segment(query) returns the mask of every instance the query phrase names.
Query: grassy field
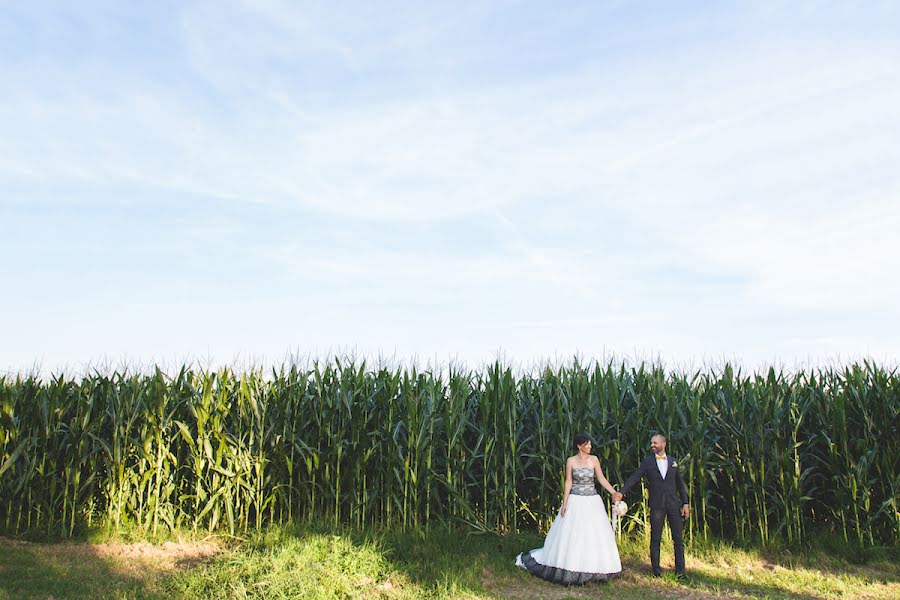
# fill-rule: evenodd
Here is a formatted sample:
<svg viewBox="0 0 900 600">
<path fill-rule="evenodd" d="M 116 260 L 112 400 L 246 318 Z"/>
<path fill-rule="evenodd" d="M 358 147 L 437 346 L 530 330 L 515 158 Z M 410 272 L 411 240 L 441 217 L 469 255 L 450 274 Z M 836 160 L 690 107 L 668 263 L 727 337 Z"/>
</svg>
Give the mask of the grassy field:
<svg viewBox="0 0 900 600">
<path fill-rule="evenodd" d="M 84 542 L 32 543 L 0 537 L 0 598 L 283 598 L 649 598 L 900 598 L 900 563 L 889 549 L 869 549 L 854 555 L 808 551 L 792 553 L 784 549 L 764 552 L 717 543 L 694 544 L 688 551 L 689 580 L 680 583 L 671 576 L 672 560 L 671 549 L 663 546 L 663 565 L 669 573 L 659 580 L 650 576 L 644 539 L 623 542 L 620 547 L 626 569 L 623 577 L 611 583 L 569 589 L 540 581 L 512 564 L 515 553 L 541 544 L 539 535 L 475 536 L 453 533 L 432 533 L 426 539 L 411 533 L 362 533 L 343 530 L 271 528 L 243 540 L 221 538 L 157 540 L 155 544 L 130 540 L 124 535 L 94 535 Z"/>
</svg>

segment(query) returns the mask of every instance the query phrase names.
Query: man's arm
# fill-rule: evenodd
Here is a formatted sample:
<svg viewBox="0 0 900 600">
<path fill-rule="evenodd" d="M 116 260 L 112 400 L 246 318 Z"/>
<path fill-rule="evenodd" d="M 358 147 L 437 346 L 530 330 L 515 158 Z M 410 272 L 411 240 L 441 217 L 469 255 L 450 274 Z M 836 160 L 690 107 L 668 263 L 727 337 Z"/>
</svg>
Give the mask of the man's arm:
<svg viewBox="0 0 900 600">
<path fill-rule="evenodd" d="M 636 484 L 643 476 L 645 472 L 645 467 L 643 459 L 641 464 L 637 470 L 627 479 L 625 483 L 618 491 L 624 496 L 632 486 Z"/>
</svg>

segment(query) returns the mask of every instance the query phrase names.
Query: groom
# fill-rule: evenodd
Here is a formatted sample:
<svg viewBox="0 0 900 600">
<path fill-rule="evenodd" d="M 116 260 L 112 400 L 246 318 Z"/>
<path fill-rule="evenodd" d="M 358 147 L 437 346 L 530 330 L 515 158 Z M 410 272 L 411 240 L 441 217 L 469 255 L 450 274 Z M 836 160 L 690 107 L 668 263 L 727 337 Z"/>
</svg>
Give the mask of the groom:
<svg viewBox="0 0 900 600">
<path fill-rule="evenodd" d="M 665 454 L 666 438 L 658 434 L 651 437 L 651 448 L 653 453 L 642 460 L 639 467 L 613 496 L 614 501 L 621 500 L 624 494 L 643 477 L 649 485 L 649 499 L 651 530 L 651 542 L 650 547 L 651 563 L 654 576 L 660 576 L 660 544 L 664 522 L 667 517 L 674 544 L 676 577 L 685 578 L 685 564 L 683 538 L 683 519 L 688 519 L 690 511 L 688 493 L 680 475 L 677 461 Z M 676 496 L 676 490 L 680 500 Z"/>
</svg>

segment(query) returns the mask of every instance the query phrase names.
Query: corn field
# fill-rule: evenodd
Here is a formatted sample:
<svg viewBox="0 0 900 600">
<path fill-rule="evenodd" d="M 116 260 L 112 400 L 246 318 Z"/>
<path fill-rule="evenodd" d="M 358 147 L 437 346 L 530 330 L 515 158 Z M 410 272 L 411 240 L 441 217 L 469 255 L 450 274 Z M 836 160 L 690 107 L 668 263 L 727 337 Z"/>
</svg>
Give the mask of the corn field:
<svg viewBox="0 0 900 600">
<path fill-rule="evenodd" d="M 0 377 L 0 530 L 68 536 L 91 525 L 128 526 L 152 532 L 167 529 L 222 531 L 234 535 L 272 523 L 315 521 L 354 526 L 421 530 L 460 526 L 501 533 L 546 527 L 560 506 L 564 464 L 575 433 L 588 432 L 610 482 L 620 485 L 648 451 L 649 437 L 659 431 L 669 436 L 668 451 L 680 461 L 692 499 L 689 538 L 724 537 L 758 543 L 803 543 L 812 533 L 830 533 L 853 545 L 895 545 L 900 539 L 900 380 L 897 373 L 867 362 L 838 369 L 742 374 L 729 368 L 681 375 L 654 365 L 573 364 L 520 375 L 498 363 L 476 372 L 448 367 L 436 372 L 409 367 L 367 369 L 365 364 L 336 359 L 303 367 L 288 364 L 270 372 L 232 370 L 96 374 L 73 381 L 59 374 L 47 381 L 24 375 Z M 625 522 L 625 533 L 642 533 L 648 519 L 646 505 L 638 502 Z"/>
</svg>

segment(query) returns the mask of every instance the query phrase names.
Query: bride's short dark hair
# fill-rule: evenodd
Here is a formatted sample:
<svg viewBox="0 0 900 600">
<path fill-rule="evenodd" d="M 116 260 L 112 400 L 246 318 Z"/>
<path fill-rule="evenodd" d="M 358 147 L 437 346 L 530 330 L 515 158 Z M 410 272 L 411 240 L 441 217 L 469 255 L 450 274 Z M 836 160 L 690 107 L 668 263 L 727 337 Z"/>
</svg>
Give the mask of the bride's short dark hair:
<svg viewBox="0 0 900 600">
<path fill-rule="evenodd" d="M 583 444 L 592 440 L 588 435 L 584 434 L 577 434 L 574 438 L 574 446 L 576 450 Z"/>
</svg>

